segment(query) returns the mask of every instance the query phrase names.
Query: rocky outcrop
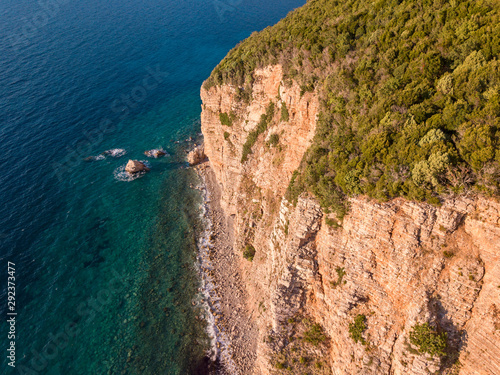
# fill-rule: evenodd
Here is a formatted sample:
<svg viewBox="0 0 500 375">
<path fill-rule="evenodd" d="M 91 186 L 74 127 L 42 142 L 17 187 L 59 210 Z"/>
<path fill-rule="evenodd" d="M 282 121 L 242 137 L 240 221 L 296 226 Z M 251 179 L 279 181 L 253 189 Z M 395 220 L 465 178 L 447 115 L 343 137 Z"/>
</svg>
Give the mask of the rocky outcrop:
<svg viewBox="0 0 500 375">
<path fill-rule="evenodd" d="M 141 172 L 146 172 L 150 170 L 143 162 L 135 160 L 129 160 L 126 165 L 125 170 L 127 172 L 133 174 Z"/>
<path fill-rule="evenodd" d="M 286 373 L 291 374 L 422 374 L 437 373 L 472 374 L 499 374 L 500 368 L 500 202 L 476 196 L 449 197 L 440 207 L 398 199 L 383 204 L 361 197 L 351 199 L 349 212 L 339 229 L 329 226 L 325 215 L 313 197 L 302 195 L 295 207 L 285 200 L 284 194 L 293 172 L 298 166 L 314 134 L 319 101 L 315 93 L 303 93 L 295 82 L 284 82 L 280 65 L 254 71 L 254 81 L 250 103 L 238 99 L 238 88 L 227 85 L 202 90 L 202 129 L 205 140 L 205 150 L 222 190 L 221 202 L 234 230 L 234 253 L 240 258 L 240 271 L 249 295 L 247 303 L 252 321 L 259 329 L 254 374 Z M 409 334 L 415 324 L 426 322 L 448 334 L 447 355 L 441 359 L 422 354 L 409 342 Z M 301 321 L 315 322 L 321 325 L 327 338 L 321 345 L 307 349 L 307 361 L 294 360 L 298 345 L 306 345 Z M 249 133 L 255 129 L 270 102 L 274 103 L 275 112 L 265 132 L 259 135 L 247 160 L 242 163 L 241 154 Z M 359 314 L 366 316 L 365 344 L 354 342 L 349 333 L 349 326 Z M 257 249 L 253 263 L 243 259 L 241 248 L 250 243 Z M 279 134 L 279 144 L 269 145 L 271 134 Z M 221 113 L 226 114 L 233 121 L 221 123 Z M 288 119 L 280 114 L 283 106 L 287 107 Z"/>
<path fill-rule="evenodd" d="M 189 152 L 187 156 L 188 163 L 191 165 L 196 165 L 202 162 L 206 159 L 206 156 L 204 150 L 204 145 L 199 145 Z"/>
</svg>

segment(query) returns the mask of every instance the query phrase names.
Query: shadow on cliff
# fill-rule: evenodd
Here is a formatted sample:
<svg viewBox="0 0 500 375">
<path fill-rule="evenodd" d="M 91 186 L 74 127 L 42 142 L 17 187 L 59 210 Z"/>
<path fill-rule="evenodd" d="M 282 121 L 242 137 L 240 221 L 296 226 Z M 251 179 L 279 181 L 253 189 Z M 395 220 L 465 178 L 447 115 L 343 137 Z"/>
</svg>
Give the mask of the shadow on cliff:
<svg viewBox="0 0 500 375">
<path fill-rule="evenodd" d="M 462 349 L 467 346 L 468 336 L 466 330 L 460 330 L 448 316 L 448 310 L 443 305 L 439 298 L 434 296 L 429 298 L 429 304 L 430 310 L 434 313 L 440 330 L 447 332 L 448 338 L 447 342 L 446 355 L 442 360 L 440 372 L 451 368 L 458 360 Z"/>
</svg>

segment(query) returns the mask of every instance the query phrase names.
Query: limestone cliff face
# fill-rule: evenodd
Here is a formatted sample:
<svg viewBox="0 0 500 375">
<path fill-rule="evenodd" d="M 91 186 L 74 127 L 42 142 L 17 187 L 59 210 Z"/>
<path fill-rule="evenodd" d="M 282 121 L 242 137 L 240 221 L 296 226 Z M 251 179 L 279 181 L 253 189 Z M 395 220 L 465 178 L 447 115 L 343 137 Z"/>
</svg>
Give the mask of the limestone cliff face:
<svg viewBox="0 0 500 375">
<path fill-rule="evenodd" d="M 314 134 L 319 105 L 315 93 L 302 93 L 296 83 L 284 85 L 281 66 L 271 66 L 254 72 L 255 80 L 250 103 L 238 100 L 238 87 L 224 86 L 202 90 L 202 129 L 205 139 L 205 151 L 222 189 L 222 203 L 226 214 L 234 224 L 234 251 L 241 259 L 241 268 L 249 295 L 248 308 L 260 332 L 254 374 L 284 373 L 301 374 L 417 374 L 440 373 L 471 374 L 500 374 L 500 203 L 476 196 L 451 198 L 439 207 L 397 199 L 383 204 L 360 197 L 351 200 L 349 212 L 339 229 L 326 224 L 323 212 L 313 197 L 302 196 L 295 207 L 284 199 L 285 190 Z M 409 333 L 414 324 L 428 322 L 448 333 L 447 357 L 441 360 L 420 354 L 409 342 Z M 257 125 L 269 102 L 276 104 L 273 119 L 265 132 L 259 136 L 247 161 L 241 162 L 242 149 L 248 135 Z M 365 345 L 355 343 L 349 334 L 349 325 L 359 313 L 366 316 Z M 327 339 L 318 345 L 311 346 L 302 339 L 310 321 L 322 325 Z M 252 263 L 241 257 L 243 247 L 250 243 L 257 249 Z M 232 126 L 221 125 L 219 113 L 232 114 Z M 281 121 L 280 109 L 285 103 L 289 113 L 289 121 Z M 275 146 L 267 144 L 271 134 L 279 134 L 279 143 Z"/>
</svg>

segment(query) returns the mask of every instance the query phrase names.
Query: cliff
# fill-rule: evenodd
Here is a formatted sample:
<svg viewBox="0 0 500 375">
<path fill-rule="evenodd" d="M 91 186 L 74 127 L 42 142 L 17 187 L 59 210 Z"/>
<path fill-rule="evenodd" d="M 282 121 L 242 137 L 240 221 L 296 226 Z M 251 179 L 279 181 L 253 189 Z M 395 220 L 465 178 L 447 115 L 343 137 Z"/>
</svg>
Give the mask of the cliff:
<svg viewBox="0 0 500 375">
<path fill-rule="evenodd" d="M 246 315 L 258 332 L 254 344 L 247 347 L 257 353 L 252 374 L 286 373 L 291 374 L 412 374 L 444 373 L 465 374 L 499 374 L 500 369 L 500 204 L 494 200 L 471 194 L 445 198 L 439 206 L 397 198 L 381 203 L 361 195 L 349 199 L 350 208 L 340 227 L 335 226 L 312 195 L 303 192 L 295 206 L 285 199 L 285 192 L 316 132 L 320 103 L 317 91 L 304 91 L 295 80 L 284 79 L 282 65 L 276 64 L 254 70 L 252 86 L 243 88 L 237 85 L 221 84 L 202 88 L 202 130 L 205 141 L 205 152 L 221 189 L 220 202 L 231 228 L 236 267 L 246 290 Z M 445 356 L 432 356 L 420 352 L 408 337 L 414 326 L 426 322 L 448 336 Z M 359 316 L 365 317 L 358 342 L 353 339 L 354 321 Z M 252 262 L 244 258 L 243 253 L 248 244 L 256 250 Z M 242 159 L 245 148 L 251 152 Z M 252 95 L 241 95 L 249 89 Z"/>
</svg>

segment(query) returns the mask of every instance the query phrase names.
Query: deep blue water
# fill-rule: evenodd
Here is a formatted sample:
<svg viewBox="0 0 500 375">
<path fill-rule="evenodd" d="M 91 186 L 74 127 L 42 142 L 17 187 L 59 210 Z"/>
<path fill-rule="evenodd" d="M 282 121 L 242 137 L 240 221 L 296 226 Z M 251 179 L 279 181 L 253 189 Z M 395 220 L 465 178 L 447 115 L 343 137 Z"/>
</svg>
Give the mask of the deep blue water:
<svg viewBox="0 0 500 375">
<path fill-rule="evenodd" d="M 185 151 L 191 144 L 185 140 L 198 135 L 200 110 L 199 87 L 212 69 L 237 42 L 280 19 L 290 10 L 304 4 L 304 0 L 251 1 L 235 0 L 100 0 L 0 0 L 0 320 L 1 374 L 193 374 L 205 366 L 203 361 L 209 342 L 203 323 L 195 318 L 200 313 L 190 304 L 197 292 L 199 278 L 195 268 L 196 230 L 200 197 L 189 185 L 197 182 L 193 172 L 185 167 Z M 16 368 L 9 367 L 6 353 L 9 346 L 7 315 L 7 262 L 15 262 L 16 306 Z M 169 157 L 149 160 L 152 172 L 132 181 L 121 181 L 119 172 L 130 158 L 144 160 L 143 151 L 161 146 L 170 153 Z M 126 149 L 126 156 L 89 161 L 83 159 L 113 148 Z"/>
</svg>

